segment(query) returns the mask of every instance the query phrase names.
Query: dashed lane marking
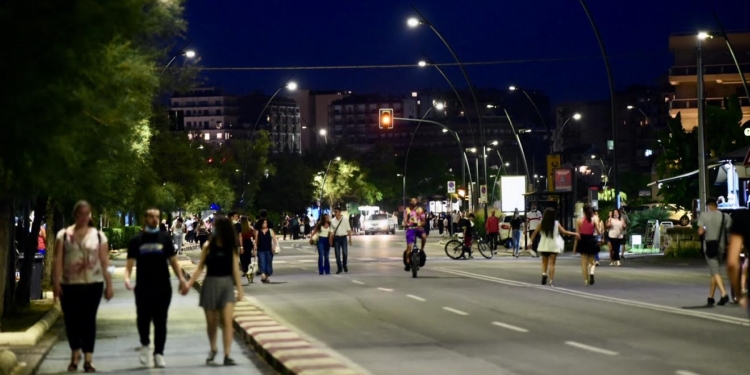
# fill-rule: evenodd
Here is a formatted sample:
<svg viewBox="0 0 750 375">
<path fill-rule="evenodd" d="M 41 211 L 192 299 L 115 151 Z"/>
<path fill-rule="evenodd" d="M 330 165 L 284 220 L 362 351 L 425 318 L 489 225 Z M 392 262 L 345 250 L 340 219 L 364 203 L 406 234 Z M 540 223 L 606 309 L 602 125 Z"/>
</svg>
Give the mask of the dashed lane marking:
<svg viewBox="0 0 750 375">
<path fill-rule="evenodd" d="M 422 302 L 424 302 L 427 300 L 425 299 L 414 295 L 408 294 L 407 294 L 406 297 Z"/>
<path fill-rule="evenodd" d="M 618 353 L 616 352 L 591 346 L 584 344 L 572 341 L 566 341 L 565 344 L 574 347 L 592 352 L 605 355 L 614 356 L 618 355 Z"/>
<path fill-rule="evenodd" d="M 393 292 L 393 289 L 383 288 L 380 287 L 376 289 L 387 292 Z"/>
<path fill-rule="evenodd" d="M 361 285 L 365 285 L 365 283 L 357 280 L 351 280 L 353 283 Z"/>
<path fill-rule="evenodd" d="M 469 315 L 468 313 L 449 307 L 442 307 L 442 309 L 453 313 L 458 315 L 465 316 Z"/>
<path fill-rule="evenodd" d="M 508 324 L 500 322 L 492 322 L 493 325 L 511 330 L 518 332 L 526 333 L 529 332 L 527 329 Z"/>
<path fill-rule="evenodd" d="M 675 370 L 675 375 L 700 375 L 698 374 L 690 371 L 684 370 L 677 370 L 676 372 Z"/>
</svg>

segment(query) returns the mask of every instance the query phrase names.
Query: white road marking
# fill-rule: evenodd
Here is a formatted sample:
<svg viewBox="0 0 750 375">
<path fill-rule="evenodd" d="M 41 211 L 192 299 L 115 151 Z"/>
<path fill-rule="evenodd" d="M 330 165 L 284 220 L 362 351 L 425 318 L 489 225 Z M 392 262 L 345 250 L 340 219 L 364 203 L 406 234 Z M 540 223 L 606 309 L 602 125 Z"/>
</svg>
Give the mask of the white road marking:
<svg viewBox="0 0 750 375">
<path fill-rule="evenodd" d="M 458 315 L 466 316 L 469 315 L 468 313 L 455 309 L 448 307 L 443 307 L 441 308 L 445 310 L 454 313 Z"/>
<path fill-rule="evenodd" d="M 419 301 L 424 302 L 426 301 L 426 299 L 413 295 L 409 294 L 405 295 L 409 298 Z"/>
<path fill-rule="evenodd" d="M 363 261 L 374 261 L 378 259 L 373 258 L 357 258 L 358 260 Z"/>
<path fill-rule="evenodd" d="M 675 375 L 700 375 L 698 374 L 690 371 L 682 370 L 677 370 L 676 372 L 675 370 Z"/>
<path fill-rule="evenodd" d="M 430 270 L 468 277 L 491 282 L 512 286 L 540 289 L 544 291 L 559 293 L 595 300 L 602 302 L 607 302 L 636 307 L 679 315 L 710 320 L 744 326 L 750 326 L 750 322 L 745 318 L 740 318 L 718 314 L 688 310 L 667 306 L 617 298 L 588 293 L 559 287 L 551 288 L 544 286 L 483 275 L 470 272 L 451 269 L 437 268 L 432 268 Z"/>
<path fill-rule="evenodd" d="M 596 353 L 612 356 L 615 356 L 619 354 L 616 352 L 587 345 L 572 341 L 566 341 L 565 344 L 571 346 L 581 349 L 590 351 Z"/>
<path fill-rule="evenodd" d="M 376 289 L 387 292 L 393 292 L 393 289 L 384 288 L 380 288 L 380 287 Z"/>
<path fill-rule="evenodd" d="M 365 285 L 365 283 L 357 280 L 351 280 L 353 283 L 361 285 Z"/>
<path fill-rule="evenodd" d="M 316 260 L 304 259 L 306 260 L 300 260 L 297 262 L 302 263 L 314 263 L 318 261 Z"/>
<path fill-rule="evenodd" d="M 519 332 L 525 333 L 529 332 L 528 330 L 523 328 L 504 323 L 500 322 L 492 322 L 493 325 L 504 328 Z"/>
<path fill-rule="evenodd" d="M 276 264 L 285 264 L 289 262 L 285 261 L 277 261 L 275 260 L 271 263 Z"/>
</svg>

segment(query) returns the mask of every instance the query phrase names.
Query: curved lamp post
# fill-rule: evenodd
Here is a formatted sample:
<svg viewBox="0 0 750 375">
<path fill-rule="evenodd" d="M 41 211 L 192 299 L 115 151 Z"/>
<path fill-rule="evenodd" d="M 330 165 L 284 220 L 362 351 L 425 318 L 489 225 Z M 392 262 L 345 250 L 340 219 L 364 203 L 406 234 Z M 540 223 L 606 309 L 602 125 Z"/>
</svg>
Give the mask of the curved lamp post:
<svg viewBox="0 0 750 375">
<path fill-rule="evenodd" d="M 290 80 L 293 78 L 293 74 L 283 85 L 278 88 L 265 105 L 261 111 L 251 131 L 250 136 L 251 141 L 255 130 L 259 123 L 265 111 L 273 100 L 279 93 L 282 89 L 286 88 L 291 91 L 297 90 L 297 84 Z"/>
<path fill-rule="evenodd" d="M 648 115 L 640 108 L 632 105 L 628 105 L 626 108 L 629 110 L 637 109 L 644 117 L 647 123 L 651 125 L 651 127 L 655 130 L 657 130 L 655 126 Z M 659 139 L 659 143 L 664 153 L 666 153 L 666 150 L 664 146 Z M 668 125 L 670 132 L 670 136 L 671 134 L 671 127 L 667 121 L 667 127 Z"/>
<path fill-rule="evenodd" d="M 496 148 L 496 151 L 500 159 L 500 161 L 503 167 L 504 174 L 507 175 L 507 171 L 506 167 L 509 166 L 509 163 L 504 163 L 501 153 Z M 492 195 L 494 198 L 494 192 L 498 176 L 499 176 L 499 171 L 498 171 L 493 182 Z"/>
<path fill-rule="evenodd" d="M 503 109 L 504 112 L 516 139 L 519 145 L 519 147 L 523 161 L 526 174 L 527 178 L 531 181 L 531 176 L 529 172 L 524 150 L 521 140 L 519 136 L 519 132 L 517 132 L 514 126 L 511 118 L 506 108 Z"/>
<path fill-rule="evenodd" d="M 449 85 L 453 91 L 457 98 L 461 107 L 464 112 L 471 135 L 474 146 L 476 146 L 476 140 L 474 136 L 473 127 L 471 123 L 470 117 L 461 96 L 454 85 L 444 72 L 439 65 L 435 64 L 427 55 L 423 53 L 427 61 L 422 60 L 418 62 L 418 67 L 424 67 L 428 65 L 435 67 L 436 69 L 446 81 Z"/>
<path fill-rule="evenodd" d="M 190 59 L 195 57 L 196 53 L 192 50 L 185 50 L 186 47 L 191 43 L 192 39 L 192 38 L 187 41 L 177 53 L 173 56 L 162 70 L 159 76 L 161 77 L 167 69 L 174 61 L 180 55 Z"/>
<path fill-rule="evenodd" d="M 402 203 L 405 208 L 406 206 L 406 175 L 408 162 L 408 158 L 410 153 L 410 149 L 417 133 L 419 128 L 423 121 L 420 121 L 417 125 L 413 133 L 409 143 L 407 149 L 405 156 L 403 178 L 402 199 Z M 436 103 L 427 110 L 421 119 L 424 120 L 427 116 L 433 109 L 442 110 L 444 109 L 444 103 Z"/>
<path fill-rule="evenodd" d="M 577 121 L 581 119 L 582 115 L 579 113 L 574 113 L 572 116 L 568 117 L 561 127 L 554 136 L 550 144 L 550 155 L 554 154 L 553 153 L 553 149 L 555 142 L 556 144 L 557 139 L 562 132 L 562 131 L 565 127 L 570 121 L 572 119 Z"/>
<path fill-rule="evenodd" d="M 516 84 L 509 86 L 509 91 L 515 91 L 520 90 L 526 97 L 532 105 L 546 130 L 550 139 L 551 139 L 552 135 L 551 129 L 549 127 L 535 102 L 530 96 L 526 90 Z"/>
<path fill-rule="evenodd" d="M 619 193 L 620 192 L 618 180 L 618 151 L 617 140 L 618 142 L 617 132 L 615 102 L 615 92 L 611 69 L 605 46 L 599 33 L 598 28 L 586 4 L 585 0 L 579 0 L 579 1 L 589 20 L 598 42 L 605 66 L 609 85 L 611 110 L 611 128 L 613 140 L 613 147 L 612 151 L 614 172 L 613 177 L 613 183 L 615 190 L 615 207 L 619 209 L 621 205 Z"/>
<path fill-rule="evenodd" d="M 438 37 L 450 52 L 463 74 L 474 102 L 476 112 L 479 120 L 480 138 L 480 144 L 485 144 L 485 134 L 483 126 L 482 115 L 479 109 L 478 102 L 473 87 L 473 85 L 462 63 L 457 56 L 453 49 L 446 40 L 418 9 L 412 5 L 413 10 L 418 14 L 419 18 L 409 18 L 407 21 L 407 25 L 413 28 L 422 25 L 428 26 Z M 484 181 L 487 182 L 486 153 L 485 147 L 482 147 L 482 154 L 484 177 Z M 487 215 L 487 209 L 485 204 L 485 218 Z M 466 113 L 467 117 L 470 114 Z M 476 177 L 479 181 L 479 176 Z"/>
</svg>

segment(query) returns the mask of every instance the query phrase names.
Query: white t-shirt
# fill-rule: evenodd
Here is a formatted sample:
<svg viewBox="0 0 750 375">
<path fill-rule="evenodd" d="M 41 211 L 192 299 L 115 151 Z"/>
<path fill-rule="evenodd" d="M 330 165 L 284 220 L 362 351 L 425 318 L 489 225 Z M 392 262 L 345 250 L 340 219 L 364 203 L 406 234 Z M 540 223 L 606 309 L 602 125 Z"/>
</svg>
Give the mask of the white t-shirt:
<svg viewBox="0 0 750 375">
<path fill-rule="evenodd" d="M 540 241 L 538 246 L 537 251 L 544 253 L 561 253 L 564 246 L 564 242 L 561 237 L 559 233 L 559 222 L 555 220 L 554 226 L 553 233 L 552 237 L 548 237 L 541 229 L 537 235 L 540 236 Z"/>
<path fill-rule="evenodd" d="M 543 215 L 542 215 L 541 211 L 537 210 L 535 211 L 531 211 L 526 214 L 527 219 L 529 224 L 529 230 L 533 231 L 537 228 L 541 221 Z"/>
<path fill-rule="evenodd" d="M 339 221 L 335 216 L 331 220 L 331 226 L 332 230 L 335 230 L 334 236 L 347 236 L 351 229 L 348 218 L 342 215 L 341 222 L 339 226 Z"/>
<path fill-rule="evenodd" d="M 104 276 L 99 254 L 100 244 L 107 245 L 108 241 L 104 233 L 99 231 L 95 228 L 89 228 L 80 242 L 74 237 L 74 230 L 71 228 L 61 230 L 57 234 L 56 239 L 63 241 L 64 248 L 63 253 L 63 274 L 61 280 L 61 284 L 84 284 L 104 282 Z"/>
</svg>

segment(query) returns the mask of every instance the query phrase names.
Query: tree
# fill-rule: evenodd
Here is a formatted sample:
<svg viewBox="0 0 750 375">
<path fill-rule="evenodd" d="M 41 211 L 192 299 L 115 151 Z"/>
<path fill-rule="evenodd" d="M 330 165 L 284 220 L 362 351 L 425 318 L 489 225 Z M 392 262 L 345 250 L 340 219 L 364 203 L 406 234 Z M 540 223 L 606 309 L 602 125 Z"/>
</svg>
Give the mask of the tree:
<svg viewBox="0 0 750 375">
<path fill-rule="evenodd" d="M 345 200 L 352 203 L 359 203 L 372 204 L 382 199 L 382 194 L 375 185 L 368 181 L 367 173 L 361 168 L 357 162 L 343 160 L 332 164 L 328 174 L 323 183 L 323 176 L 317 175 L 314 179 L 313 183 L 317 190 L 323 186 L 323 198 L 328 202 L 331 207 Z"/>
<path fill-rule="evenodd" d="M 662 132 L 659 138 L 666 151 L 656 159 L 657 175 L 660 180 L 692 172 L 698 169 L 698 144 L 697 131 L 686 132 L 681 123 L 681 117 L 679 113 L 675 118 L 667 120 L 671 132 Z M 706 110 L 705 132 L 706 136 L 706 152 L 712 157 L 718 157 L 732 150 L 748 145 L 750 141 L 743 134 L 740 125 L 742 114 L 738 98 L 734 96 L 725 100 L 727 104 L 725 108 L 707 105 Z M 659 193 L 667 203 L 671 203 L 683 208 L 692 206 L 692 200 L 698 196 L 699 187 L 697 174 L 688 177 L 672 180 L 661 184 Z"/>
<path fill-rule="evenodd" d="M 48 0 L 32 2 L 5 2 L 0 9 L 0 19 L 8 28 L 7 36 L 15 42 L 7 47 L 5 58 L 0 59 L 0 67 L 9 74 L 2 86 L 7 92 L 2 103 L 5 120 L 5 136 L 0 139 L 0 204 L 8 204 L 12 199 L 33 201 L 36 214 L 29 236 L 35 238 L 50 198 L 57 205 L 68 205 L 80 197 L 86 197 L 98 211 L 103 207 L 122 207 L 125 202 L 132 202 L 139 183 L 146 176 L 140 172 L 148 169 L 147 158 L 154 98 L 159 88 L 159 70 L 155 64 L 163 57 L 167 41 L 184 31 L 181 1 L 136 0 L 104 3 L 93 0 L 62 2 Z M 28 304 L 31 266 L 29 262 L 22 267 L 17 303 L 22 306 Z M 33 258 L 36 248 L 34 239 L 23 251 L 27 259 Z M 0 238 L 0 256 L 6 256 L 8 242 L 7 238 Z"/>
<path fill-rule="evenodd" d="M 313 170 L 306 164 L 303 157 L 298 154 L 279 154 L 271 159 L 277 172 L 262 180 L 260 189 L 255 207 L 265 209 L 274 212 L 291 212 L 297 214 L 305 211 L 315 198 L 316 191 L 312 181 L 314 176 Z"/>
</svg>

